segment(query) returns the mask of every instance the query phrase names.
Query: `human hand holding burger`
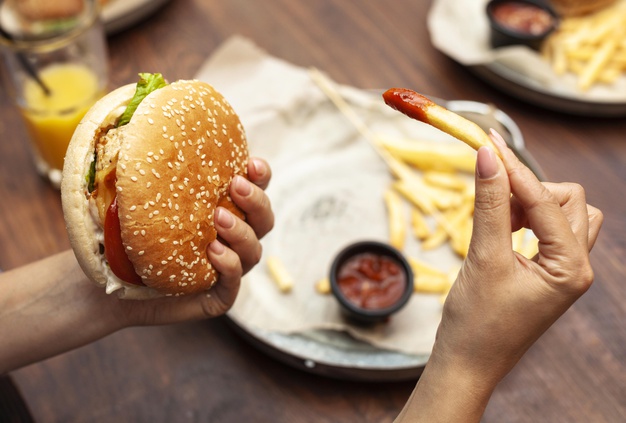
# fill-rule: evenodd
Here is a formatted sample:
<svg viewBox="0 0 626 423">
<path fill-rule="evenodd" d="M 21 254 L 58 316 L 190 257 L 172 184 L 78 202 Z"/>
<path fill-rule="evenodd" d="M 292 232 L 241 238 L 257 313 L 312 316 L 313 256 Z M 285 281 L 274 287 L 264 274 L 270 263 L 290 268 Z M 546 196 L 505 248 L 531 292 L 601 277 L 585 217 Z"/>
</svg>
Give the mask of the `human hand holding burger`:
<svg viewBox="0 0 626 423">
<path fill-rule="evenodd" d="M 157 107 L 159 96 L 149 94 L 150 76 L 138 91 L 134 85 L 121 88 L 104 97 L 86 116 L 77 130 L 66 160 L 68 164 L 62 187 L 63 206 L 72 249 L 0 274 L 0 330 L 10 342 L 0 349 L 0 373 L 4 373 L 89 343 L 128 326 L 164 324 L 215 317 L 225 313 L 234 303 L 242 276 L 261 260 L 260 240 L 275 224 L 269 200 L 264 191 L 272 177 L 268 162 L 258 158 L 248 158 L 244 134 L 234 113 L 219 94 L 202 82 L 188 81 L 171 84 L 170 89 L 160 92 L 167 98 Z M 140 284 L 125 281 L 113 273 L 106 255 L 106 231 L 125 242 L 121 229 L 116 233 L 105 227 L 116 199 L 118 210 L 127 209 L 129 214 L 147 204 L 143 227 L 130 229 L 130 236 L 148 240 L 143 253 L 136 256 L 150 259 L 145 267 L 156 276 L 158 265 L 170 257 L 157 258 L 163 247 L 162 238 L 168 239 L 169 245 L 189 245 L 193 256 L 205 260 L 200 283 L 192 284 L 193 278 L 156 288 L 152 279 L 139 277 Z M 203 136 L 191 137 L 201 126 L 187 114 L 163 116 L 187 134 L 184 140 L 169 139 L 177 131 L 168 123 L 159 123 L 156 134 L 164 140 L 164 128 L 172 133 L 166 140 L 176 147 L 175 158 L 169 157 L 165 147 L 154 141 L 154 132 L 144 129 L 158 120 L 149 113 L 152 109 L 161 113 L 184 108 L 203 111 L 212 124 L 203 138 L 213 141 L 212 146 L 195 142 Z M 132 101 L 139 104 L 127 125 L 117 125 Z M 127 144 L 137 140 L 145 149 L 142 155 L 132 155 Z M 171 260 L 180 267 L 179 275 L 183 276 L 193 270 L 181 265 L 182 250 Z M 158 178 L 152 170 L 162 178 L 169 178 L 169 183 L 156 192 Z M 137 225 L 140 219 L 128 219 L 118 214 L 121 227 L 127 219 Z M 176 90 L 186 90 L 182 97 L 175 100 L 171 93 Z M 129 170 L 128 162 L 136 173 L 117 172 L 124 166 Z M 159 233 L 163 230 L 178 234 L 173 239 Z M 191 100 L 195 92 L 208 93 L 200 99 Z M 240 149 L 218 147 L 232 142 Z M 161 217 L 160 224 L 147 225 L 156 217 Z M 143 170 L 152 179 L 139 179 Z M 231 159 L 219 161 L 227 150 Z M 165 211 L 178 211 L 178 219 Z M 164 169 L 155 167 L 157 161 L 165 165 Z M 117 198 L 120 188 L 127 196 Z M 138 208 L 139 197 L 146 202 Z M 129 130 L 110 130 L 126 126 Z M 210 183 L 199 182 L 198 175 Z M 129 189 L 135 182 L 139 190 Z M 195 222 L 190 232 L 188 222 Z M 178 292 L 176 287 L 189 288 Z M 238 160 L 231 158 L 240 152 Z"/>
<path fill-rule="evenodd" d="M 243 216 L 242 210 L 232 201 L 230 186 L 234 182 L 243 187 L 248 173 L 248 152 L 245 132 L 237 115 L 225 98 L 210 85 L 199 81 L 177 81 L 169 85 L 160 74 L 140 74 L 140 83 L 127 85 L 108 94 L 91 108 L 76 129 L 66 155 L 61 188 L 64 214 L 71 245 L 81 266 L 88 277 L 111 293 L 125 299 L 142 299 L 195 294 L 209 290 L 218 279 L 219 271 L 211 261 L 211 256 L 224 253 L 215 224 L 216 216 L 221 222 Z M 261 254 L 244 251 L 255 257 Z"/>
<path fill-rule="evenodd" d="M 100 299 L 113 309 L 112 314 L 118 317 L 120 327 L 144 325 L 166 324 L 215 317 L 223 314 L 233 305 L 238 292 L 242 276 L 260 261 L 261 247 L 259 240 L 273 228 L 274 218 L 268 198 L 264 192 L 271 178 L 271 169 L 263 159 L 251 158 L 248 165 L 248 180 L 240 177 L 235 178 L 230 188 L 230 194 L 233 202 L 245 213 L 246 221 L 235 216 L 226 209 L 218 208 L 215 220 L 215 225 L 218 236 L 222 241 L 216 239 L 207 246 L 207 255 L 220 276 L 215 284 L 209 291 L 172 298 L 166 297 L 148 300 L 122 300 L 113 296 L 99 295 Z"/>
</svg>

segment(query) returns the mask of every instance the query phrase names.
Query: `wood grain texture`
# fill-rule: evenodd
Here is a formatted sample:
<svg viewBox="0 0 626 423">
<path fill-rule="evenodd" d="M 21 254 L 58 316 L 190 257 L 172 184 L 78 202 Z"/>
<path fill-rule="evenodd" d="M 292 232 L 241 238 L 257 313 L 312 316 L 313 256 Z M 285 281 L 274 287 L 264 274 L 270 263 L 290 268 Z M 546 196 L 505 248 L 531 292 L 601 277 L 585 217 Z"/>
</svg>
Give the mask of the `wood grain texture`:
<svg viewBox="0 0 626 423">
<path fill-rule="evenodd" d="M 548 111 L 518 101 L 490 87 L 432 47 L 424 21 L 431 2 L 423 0 L 386 2 L 370 0 L 262 1 L 173 0 L 149 20 L 110 38 L 111 88 L 134 81 L 139 71 L 160 71 L 171 80 L 192 77 L 203 62 L 229 35 L 246 35 L 271 54 L 302 66 L 317 66 L 339 82 L 363 88 L 402 86 L 440 98 L 473 100 L 495 104 L 511 116 L 522 129 L 529 150 L 543 168 L 549 180 L 578 182 L 586 188 L 589 202 L 605 212 L 605 225 L 591 257 L 597 279 L 591 289 L 540 339 L 494 393 L 483 422 L 626 422 L 626 195 L 626 120 L 620 119 L 581 118 Z M 392 422 L 411 392 L 414 382 L 375 384 L 336 381 L 292 369 L 258 351 L 236 336 L 223 318 L 201 323 L 124 330 L 93 344 L 11 373 L 37 422 L 189 421 L 252 422 Z M 10 269 L 69 248 L 58 193 L 37 176 L 28 152 L 25 130 L 4 89 L 0 101 L 0 269 Z"/>
</svg>

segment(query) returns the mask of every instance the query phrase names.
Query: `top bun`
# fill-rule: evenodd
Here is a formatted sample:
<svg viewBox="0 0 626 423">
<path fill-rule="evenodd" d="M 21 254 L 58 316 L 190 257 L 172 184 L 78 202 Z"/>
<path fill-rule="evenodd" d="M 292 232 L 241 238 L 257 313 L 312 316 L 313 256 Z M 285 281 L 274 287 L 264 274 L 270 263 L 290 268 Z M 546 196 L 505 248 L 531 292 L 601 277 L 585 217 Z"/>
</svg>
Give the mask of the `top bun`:
<svg viewBox="0 0 626 423">
<path fill-rule="evenodd" d="M 87 274 L 97 281 L 102 280 L 101 273 L 105 273 L 108 292 L 123 286 L 123 297 L 134 298 L 158 295 L 173 295 L 192 294 L 209 289 L 219 276 L 207 258 L 206 247 L 218 236 L 214 227 L 214 214 L 216 207 L 223 206 L 239 216 L 244 216 L 229 198 L 229 187 L 234 175 L 246 176 L 248 155 L 246 137 L 239 118 L 227 101 L 211 85 L 198 81 L 178 81 L 152 92 L 142 101 L 128 124 L 117 129 L 121 146 L 116 171 L 117 202 L 123 244 L 136 272 L 140 275 L 146 287 L 122 283 L 103 265 L 93 258 L 93 240 L 89 240 L 89 253 L 76 253 L 82 266 L 86 261 Z M 93 139 L 87 149 L 88 158 L 84 157 L 85 151 L 80 151 L 78 159 L 74 155 L 79 148 L 73 139 L 67 154 L 62 189 L 68 229 L 74 250 L 88 238 L 81 230 L 72 230 L 72 214 L 70 197 L 78 197 L 64 192 L 71 190 L 75 192 L 79 177 L 84 181 L 90 161 L 89 154 L 93 157 Z M 121 93 L 117 90 L 105 97 L 94 108 L 118 109 L 113 115 L 120 117 L 119 104 L 128 102 L 135 89 Z M 107 119 L 101 119 L 106 113 L 93 114 L 90 110 L 80 125 L 89 126 L 89 131 L 78 129 L 74 137 L 94 136 L 99 129 L 94 129 L 93 124 L 99 121 L 98 127 L 106 126 Z M 84 204 L 86 187 L 83 182 L 78 190 Z M 74 221 L 82 219 L 78 226 L 86 227 L 84 214 L 79 218 L 74 214 Z M 81 167 L 80 177 L 74 176 L 77 167 Z M 128 94 L 128 98 L 120 103 L 120 98 Z M 81 261 L 81 255 L 89 259 Z M 116 101 L 108 101 L 109 96 Z"/>
<path fill-rule="evenodd" d="M 237 115 L 227 101 L 208 84 L 197 81 L 178 81 L 153 92 L 142 101 L 130 121 L 123 129 L 123 135 L 117 170 L 118 207 L 123 241 L 131 261 L 146 285 L 160 292 L 173 295 L 193 293 L 209 289 L 217 279 L 217 273 L 208 260 L 206 253 L 207 245 L 216 239 L 217 233 L 214 227 L 214 214 L 216 207 L 222 206 L 242 216 L 230 198 L 229 187 L 234 175 L 246 175 L 248 155 L 245 133 Z"/>
</svg>

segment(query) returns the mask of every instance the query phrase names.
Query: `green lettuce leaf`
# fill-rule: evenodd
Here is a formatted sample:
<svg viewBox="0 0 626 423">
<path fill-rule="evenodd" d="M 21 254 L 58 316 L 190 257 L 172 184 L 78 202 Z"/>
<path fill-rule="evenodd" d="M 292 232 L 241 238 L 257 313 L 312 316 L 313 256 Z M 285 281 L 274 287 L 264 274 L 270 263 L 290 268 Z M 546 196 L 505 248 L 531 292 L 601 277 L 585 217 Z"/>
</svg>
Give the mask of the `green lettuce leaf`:
<svg viewBox="0 0 626 423">
<path fill-rule="evenodd" d="M 167 84 L 161 73 L 139 73 L 140 80 L 137 84 L 135 93 L 129 104 L 117 123 L 117 127 L 123 126 L 129 122 L 141 101 L 152 92 L 167 85 Z"/>
<path fill-rule="evenodd" d="M 85 179 L 86 179 L 88 186 L 88 192 L 91 193 L 93 192 L 95 187 L 94 188 L 96 169 L 97 157 L 97 153 L 94 153 L 94 158 L 91 164 L 89 169 L 89 173 L 87 174 Z"/>
</svg>

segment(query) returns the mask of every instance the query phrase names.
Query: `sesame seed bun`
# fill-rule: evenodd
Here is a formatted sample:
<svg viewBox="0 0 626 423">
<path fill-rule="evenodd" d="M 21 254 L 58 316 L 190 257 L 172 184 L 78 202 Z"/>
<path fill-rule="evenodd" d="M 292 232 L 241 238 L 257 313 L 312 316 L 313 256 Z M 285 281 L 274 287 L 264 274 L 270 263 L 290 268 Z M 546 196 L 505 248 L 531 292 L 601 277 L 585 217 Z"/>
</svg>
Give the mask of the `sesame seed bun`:
<svg viewBox="0 0 626 423">
<path fill-rule="evenodd" d="M 239 216 L 244 216 L 229 198 L 229 187 L 234 175 L 246 175 L 248 155 L 245 133 L 237 115 L 225 99 L 208 84 L 198 81 L 178 81 L 152 92 L 141 103 L 128 124 L 114 130 L 119 150 L 116 169 L 116 183 L 118 214 L 120 221 L 122 242 L 129 258 L 145 286 L 134 285 L 122 281 L 113 274 L 101 251 L 103 242 L 102 225 L 87 192 L 86 176 L 94 156 L 95 139 L 102 128 L 117 120 L 134 93 L 134 84 L 117 89 L 103 98 L 88 112 L 79 125 L 68 148 L 61 187 L 64 213 L 70 241 L 81 267 L 90 278 L 110 292 L 117 291 L 122 298 L 148 298 L 157 296 L 191 294 L 207 290 L 216 282 L 218 275 L 208 260 L 205 248 L 218 236 L 214 227 L 214 214 L 216 207 L 223 206 Z"/>
</svg>

